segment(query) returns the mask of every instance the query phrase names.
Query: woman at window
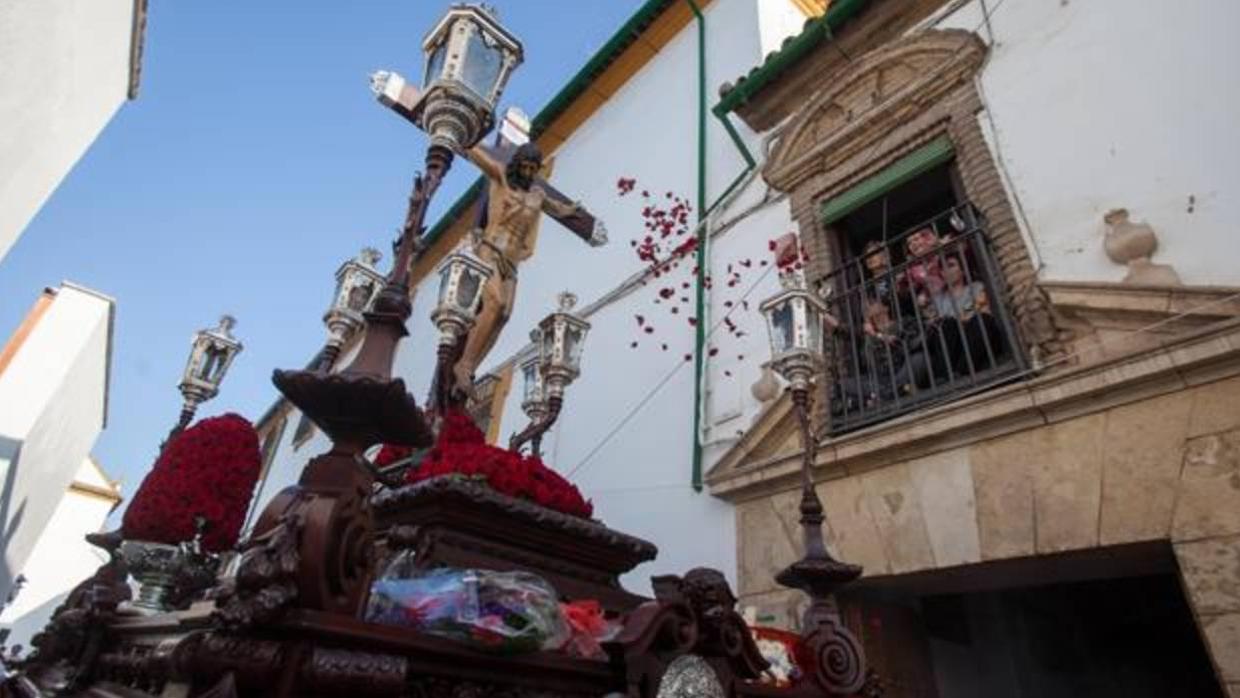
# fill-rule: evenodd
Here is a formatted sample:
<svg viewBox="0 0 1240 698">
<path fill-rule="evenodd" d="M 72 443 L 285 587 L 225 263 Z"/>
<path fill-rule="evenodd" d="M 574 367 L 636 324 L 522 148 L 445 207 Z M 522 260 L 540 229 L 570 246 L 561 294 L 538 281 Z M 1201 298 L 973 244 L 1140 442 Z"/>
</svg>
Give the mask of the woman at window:
<svg viewBox="0 0 1240 698">
<path fill-rule="evenodd" d="M 991 309 L 990 301 L 984 285 L 978 280 L 968 281 L 963 260 L 960 255 L 952 253 L 943 257 L 942 270 L 944 286 L 932 297 L 936 315 L 941 318 L 940 331 L 947 342 L 953 368 L 959 373 L 981 370 L 990 366 L 992 358 L 997 358 L 1002 353 L 1001 332 Z"/>
</svg>

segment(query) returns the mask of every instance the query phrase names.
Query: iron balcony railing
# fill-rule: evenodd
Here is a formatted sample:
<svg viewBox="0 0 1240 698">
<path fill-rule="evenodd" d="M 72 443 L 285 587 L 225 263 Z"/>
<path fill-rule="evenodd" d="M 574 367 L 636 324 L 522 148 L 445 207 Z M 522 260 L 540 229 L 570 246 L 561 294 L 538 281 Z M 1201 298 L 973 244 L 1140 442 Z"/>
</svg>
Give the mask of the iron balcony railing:
<svg viewBox="0 0 1240 698">
<path fill-rule="evenodd" d="M 818 286 L 828 305 L 825 383 L 829 410 L 828 432 L 839 434 L 979 391 L 1026 374 L 1027 360 L 1008 307 L 1005 284 L 997 266 L 981 215 L 966 203 L 946 211 L 885 241 L 870 241 L 860 255 L 834 269 Z"/>
</svg>

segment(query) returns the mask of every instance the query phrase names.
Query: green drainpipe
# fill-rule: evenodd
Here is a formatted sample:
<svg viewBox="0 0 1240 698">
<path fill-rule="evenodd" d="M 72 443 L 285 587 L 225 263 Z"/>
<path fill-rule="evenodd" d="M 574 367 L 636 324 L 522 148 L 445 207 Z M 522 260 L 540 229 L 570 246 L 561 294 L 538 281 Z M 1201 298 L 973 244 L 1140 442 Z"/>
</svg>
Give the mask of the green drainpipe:
<svg viewBox="0 0 1240 698">
<path fill-rule="evenodd" d="M 705 30 L 704 17 L 694 0 L 687 0 L 696 20 L 698 33 L 698 167 L 696 204 L 699 242 L 696 251 L 697 273 L 696 285 L 695 314 L 694 391 L 694 398 L 692 466 L 692 486 L 697 493 L 703 488 L 701 424 L 703 409 L 702 385 L 705 362 L 706 320 L 705 316 L 706 298 L 705 282 L 709 231 L 701 227 L 706 218 L 706 105 Z"/>
<path fill-rule="evenodd" d="M 834 0 L 824 16 L 809 26 L 780 51 L 765 62 L 716 104 L 711 111 L 721 123 L 745 161 L 745 166 L 718 198 L 708 206 L 704 206 L 706 194 L 706 114 L 705 35 L 704 18 L 694 0 L 687 0 L 696 18 L 699 34 L 699 59 L 698 190 L 697 201 L 699 226 L 717 206 L 729 196 L 757 166 L 757 162 L 734 127 L 728 115 L 821 43 L 832 38 L 834 30 L 859 13 L 870 0 Z M 699 493 L 703 488 L 701 426 L 704 408 L 702 392 L 705 362 L 706 324 L 704 314 L 706 303 L 705 283 L 709 230 L 700 230 L 701 240 L 697 252 L 696 326 L 695 347 L 694 420 L 692 471 L 692 485 Z"/>
<path fill-rule="evenodd" d="M 698 321 L 695 327 L 694 405 L 692 468 L 692 487 L 699 493 L 703 487 L 703 451 L 701 437 L 701 423 L 704 409 L 703 390 L 707 329 L 705 313 L 707 296 L 705 280 L 707 275 L 709 231 L 700 227 L 714 209 L 731 194 L 756 167 L 757 162 L 726 114 L 716 106 L 713 112 L 723 126 L 746 163 L 744 168 L 733 180 L 721 195 L 706 206 L 706 111 L 705 28 L 703 15 L 694 0 L 687 0 L 696 18 L 699 36 L 699 55 L 698 86 L 699 98 L 698 131 L 698 176 L 696 201 L 700 240 L 696 253 L 697 274 L 695 312 Z"/>
</svg>

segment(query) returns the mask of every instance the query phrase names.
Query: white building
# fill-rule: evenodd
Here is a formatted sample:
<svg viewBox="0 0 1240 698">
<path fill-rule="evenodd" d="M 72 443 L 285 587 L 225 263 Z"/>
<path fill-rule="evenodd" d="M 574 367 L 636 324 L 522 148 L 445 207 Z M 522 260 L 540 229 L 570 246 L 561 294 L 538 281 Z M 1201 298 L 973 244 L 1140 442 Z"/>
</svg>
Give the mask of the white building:
<svg viewBox="0 0 1240 698">
<path fill-rule="evenodd" d="M 73 484 L 87 476 L 80 475 L 100 432 L 106 424 L 113 327 L 114 301 L 98 293 L 66 282 L 56 289 L 46 289 L 0 353 L 0 524 L 3 528 L 3 561 L 0 567 L 0 593 L 7 594 L 15 577 L 26 570 Z M 52 536 L 80 537 L 99 528 L 93 515 L 76 532 L 58 531 Z M 43 593 L 59 593 L 81 580 L 65 577 L 61 587 L 49 586 Z M 83 481 L 91 487 L 106 487 L 89 479 Z"/>
<path fill-rule="evenodd" d="M 126 99 L 134 99 L 137 93 L 147 0 L 16 0 L 0 6 L 0 260 Z"/>
<path fill-rule="evenodd" d="M 796 531 L 800 442 L 788 399 L 753 387 L 770 352 L 757 306 L 777 290 L 767 244 L 789 230 L 801 235 L 809 279 L 832 293 L 832 309 L 860 334 L 860 302 L 875 278 L 862 270 L 862 246 L 875 241 L 907 272 L 906 236 L 930 220 L 954 237 L 958 262 L 979 278 L 1004 325 L 987 373 L 973 366 L 933 387 L 918 385 L 902 404 L 878 389 L 851 405 L 831 390 L 862 371 L 845 341 L 833 334 L 815 417 L 823 432 L 814 466 L 833 550 L 867 569 L 858 608 L 922 654 L 897 660 L 875 649 L 880 672 L 923 671 L 904 685 L 936 680 L 941 695 L 960 695 L 971 680 L 998 696 L 1036 685 L 1055 695 L 1073 694 L 1075 680 L 1020 664 L 1038 659 L 1009 637 L 996 640 L 974 591 L 1016 590 L 1019 581 L 1108 579 L 1118 599 L 1143 578 L 1172 582 L 1163 603 L 1197 619 L 1218 682 L 1240 691 L 1240 609 L 1235 574 L 1214 562 L 1240 555 L 1240 450 L 1239 283 L 1228 203 L 1240 196 L 1240 95 L 1230 74 L 1240 51 L 1225 33 L 1240 20 L 1240 6 L 1219 0 L 1177 3 L 834 0 L 824 14 L 811 3 L 752 0 L 649 1 L 533 121 L 532 137 L 552 161 L 551 181 L 607 223 L 613 242 L 596 250 L 544 220 L 535 255 L 522 266 L 514 316 L 484 368 L 494 376 L 488 435 L 502 441 L 525 424 L 514 367 L 532 351 L 525 338 L 563 289 L 578 294 L 592 325 L 580 378 L 568 390 L 565 411 L 544 441 L 545 459 L 579 485 L 606 524 L 659 543 L 660 557 L 625 581 L 640 592 L 648 576 L 707 564 L 730 574 L 744 603 L 778 624 L 794 624 L 799 596 L 776 586 L 771 575 L 801 553 Z M 642 241 L 642 189 L 661 202 L 669 191 L 709 214 L 702 342 L 686 321 L 698 299 L 687 261 L 668 278 L 645 275 L 629 241 Z M 477 191 L 470 190 L 431 231 L 432 244 L 415 266 L 414 314 L 396 365 L 417 398 L 425 397 L 434 363 L 435 264 L 463 241 L 474 219 Z M 290 406 L 279 402 L 259 423 L 269 459 L 260 507 L 328 442 Z M 962 595 L 959 609 L 938 607 L 936 619 L 970 617 L 969 653 L 927 635 L 933 591 Z M 1027 674 L 970 678 L 971 667 L 990 651 Z M 1029 631 L 1028 646 L 1076 652 Z M 620 177 L 637 179 L 637 193 L 617 195 Z M 710 492 L 694 491 L 694 471 L 705 474 Z M 700 382 L 685 353 L 704 359 Z"/>
<path fill-rule="evenodd" d="M 28 650 L 31 646 L 30 639 L 45 627 L 52 613 L 78 583 L 90 577 L 107 559 L 106 553 L 86 542 L 84 534 L 102 531 L 108 516 L 122 501 L 117 483 L 109 479 L 94 459 L 88 456 L 81 464 L 59 502 L 20 573 L 24 581 L 14 600 L 0 612 L 0 632 L 8 631 L 3 644 L 9 647 L 20 645 Z"/>
</svg>

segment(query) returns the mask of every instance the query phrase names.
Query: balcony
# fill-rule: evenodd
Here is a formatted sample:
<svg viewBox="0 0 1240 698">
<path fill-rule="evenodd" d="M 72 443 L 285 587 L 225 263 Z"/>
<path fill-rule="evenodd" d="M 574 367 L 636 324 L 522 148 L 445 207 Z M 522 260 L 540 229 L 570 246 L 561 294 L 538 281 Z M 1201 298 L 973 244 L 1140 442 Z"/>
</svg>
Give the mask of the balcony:
<svg viewBox="0 0 1240 698">
<path fill-rule="evenodd" d="M 818 285 L 828 305 L 825 382 L 829 434 L 838 435 L 1028 376 L 1028 363 L 1007 302 L 1006 288 L 992 251 L 983 219 L 970 204 L 953 207 L 886 240 L 869 240 L 861 253 L 832 270 Z"/>
</svg>

